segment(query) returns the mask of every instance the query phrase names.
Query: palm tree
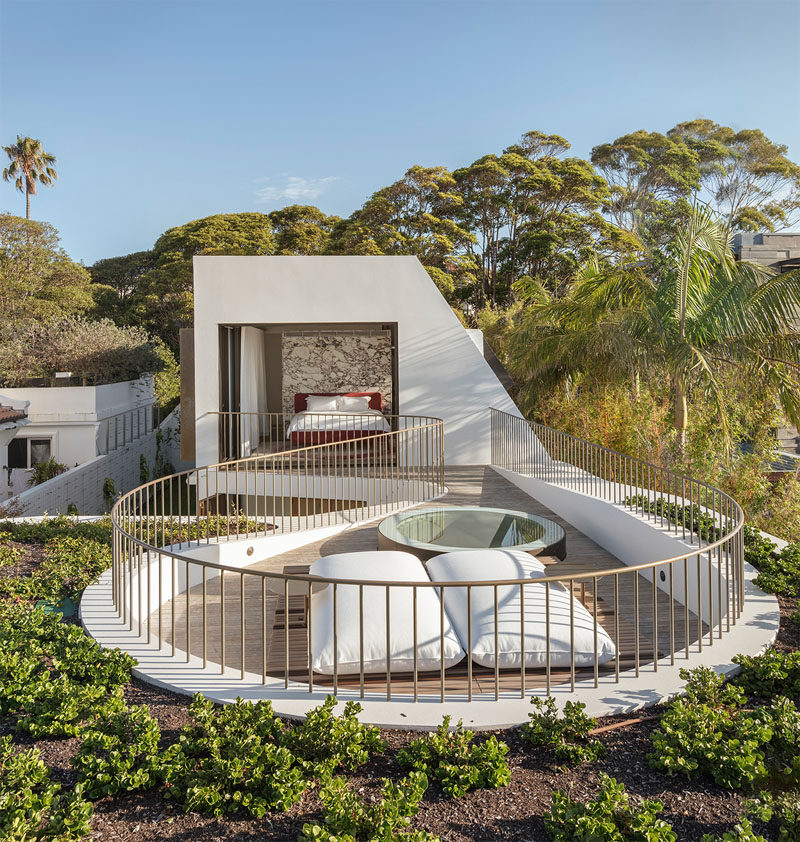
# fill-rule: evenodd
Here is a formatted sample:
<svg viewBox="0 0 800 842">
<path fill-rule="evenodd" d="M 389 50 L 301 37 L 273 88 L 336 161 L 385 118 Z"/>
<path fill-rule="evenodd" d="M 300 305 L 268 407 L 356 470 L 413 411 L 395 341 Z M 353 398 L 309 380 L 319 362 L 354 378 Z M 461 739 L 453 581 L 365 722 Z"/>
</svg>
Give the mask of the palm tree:
<svg viewBox="0 0 800 842">
<path fill-rule="evenodd" d="M 513 367 L 531 378 L 551 379 L 599 369 L 634 374 L 650 366 L 668 371 L 674 402 L 674 425 L 683 444 L 688 422 L 690 385 L 702 389 L 715 400 L 723 430 L 728 433 L 721 374 L 732 369 L 774 388 L 786 414 L 796 425 L 800 422 L 800 271 L 777 275 L 767 267 L 745 261 L 737 262 L 730 248 L 729 232 L 722 222 L 704 207 L 695 206 L 685 225 L 662 252 L 638 266 L 604 271 L 594 267 L 585 268 L 567 289 L 563 299 L 533 299 L 516 332 L 511 350 Z M 648 267 L 657 278 L 648 278 Z"/>
<path fill-rule="evenodd" d="M 56 157 L 44 151 L 40 140 L 17 136 L 17 143 L 3 147 L 11 162 L 9 166 L 3 170 L 3 177 L 6 182 L 14 179 L 16 188 L 26 195 L 26 218 L 30 220 L 30 195 L 36 195 L 36 182 L 44 186 L 50 186 L 58 177 L 53 165 L 56 163 Z"/>
</svg>

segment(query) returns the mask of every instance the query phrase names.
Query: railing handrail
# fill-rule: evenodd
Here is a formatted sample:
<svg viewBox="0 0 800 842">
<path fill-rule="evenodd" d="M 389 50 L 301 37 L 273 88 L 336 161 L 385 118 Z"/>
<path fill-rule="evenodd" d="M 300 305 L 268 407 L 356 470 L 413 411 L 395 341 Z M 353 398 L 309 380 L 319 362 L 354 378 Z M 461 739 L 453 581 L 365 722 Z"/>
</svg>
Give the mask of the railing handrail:
<svg viewBox="0 0 800 842">
<path fill-rule="evenodd" d="M 306 451 L 318 451 L 340 447 L 341 442 L 329 442 L 313 445 L 309 445 L 271 453 L 259 454 L 229 460 L 185 470 L 151 480 L 120 496 L 113 505 L 110 514 L 112 528 L 117 530 L 121 535 L 144 549 L 182 561 L 218 569 L 241 570 L 237 568 L 225 568 L 212 562 L 206 562 L 150 544 L 130 533 L 119 523 L 118 514 L 124 503 L 135 495 L 161 484 L 213 470 L 224 471 L 235 471 L 246 464 L 272 460 L 286 459 Z M 370 432 L 360 438 L 358 442 L 367 442 L 388 437 L 395 437 L 404 432 L 438 428 L 443 428 L 444 420 L 430 416 L 419 416 L 401 415 L 396 417 L 420 420 L 427 422 L 414 427 L 393 431 Z M 173 514 L 165 516 L 177 521 L 179 516 Z M 269 571 L 252 571 L 253 576 Z M 187 515 L 187 524 L 195 516 Z M 229 536 L 215 536 L 217 540 Z"/>
<path fill-rule="evenodd" d="M 408 420 L 385 431 L 362 426 L 354 437 L 334 428 L 331 439 L 287 437 L 275 451 L 274 428 L 283 436 L 289 431 L 274 423 L 268 440 L 260 420 L 249 428 L 248 415 L 287 418 L 287 413 L 210 412 L 224 420 L 232 415 L 238 437 L 231 442 L 237 451 L 244 441 L 267 452 L 234 457 L 150 481 L 122 496 L 112 507 L 112 603 L 131 633 L 136 622 L 149 643 L 155 623 L 159 650 L 168 637 L 162 631 L 162 605 L 167 607 L 173 657 L 179 650 L 188 664 L 201 643 L 203 668 L 214 662 L 224 676 L 232 617 L 240 649 L 228 653 L 246 678 L 246 603 L 260 601 L 261 620 L 248 621 L 249 647 L 261 655 L 262 684 L 278 672 L 289 689 L 292 672 L 305 676 L 311 693 L 327 668 L 314 660 L 332 630 L 334 695 L 340 675 L 353 675 L 352 663 L 339 673 L 336 600 L 350 599 L 357 588 L 360 643 L 360 696 L 365 696 L 364 589 L 385 589 L 386 698 L 392 698 L 392 673 L 412 669 L 407 658 L 404 667 L 391 667 L 390 601 L 392 592 L 413 603 L 413 700 L 417 700 L 417 590 L 438 589 L 440 670 L 436 692 L 445 701 L 445 599 L 466 599 L 467 630 L 458 632 L 466 652 L 467 698 L 473 699 L 473 599 L 494 589 L 494 699 L 500 696 L 499 595 L 515 601 L 514 617 L 519 616 L 519 692 L 525 695 L 526 669 L 544 669 L 548 694 L 552 667 L 569 667 L 569 681 L 574 691 L 577 668 L 592 666 L 597 688 L 601 663 L 613 670 L 617 683 L 624 664 L 632 663 L 638 676 L 643 656 L 651 658 L 654 672 L 666 651 L 673 665 L 678 650 L 711 645 L 741 614 L 744 599 L 743 509 L 729 494 L 667 468 L 491 408 L 491 465 L 515 471 L 553 488 L 580 490 L 610 504 L 621 504 L 654 522 L 659 518 L 676 540 L 682 527 L 681 553 L 640 562 L 635 548 L 600 566 L 563 574 L 558 567 L 518 578 L 445 581 L 349 578 L 248 567 L 244 556 L 233 563 L 220 551 L 218 561 L 194 557 L 195 550 L 310 529 L 320 525 L 369 520 L 430 501 L 445 489 L 443 420 L 427 416 L 383 416 Z M 576 610 L 589 611 L 594 643 L 575 648 Z M 219 619 L 208 625 L 207 583 L 217 577 Z M 540 627 L 538 654 L 528 663 L 526 629 Z M 537 620 L 526 615 L 529 597 L 544 602 L 543 615 Z M 600 629 L 613 625 L 614 645 L 598 644 Z M 312 614 L 323 619 L 321 644 L 312 635 Z M 268 627 L 268 593 L 278 600 L 270 609 L 283 614 Z M 219 653 L 209 656 L 207 631 L 218 637 Z M 177 649 L 176 604 L 185 609 Z M 232 604 L 226 610 L 226 580 L 234 577 Z M 317 586 L 331 586 L 321 604 L 312 598 Z M 569 644 L 564 643 L 563 613 L 569 605 Z M 290 611 L 306 612 L 290 634 Z M 290 597 L 305 597 L 304 608 L 290 608 Z M 649 589 L 642 615 L 641 579 Z M 551 645 L 551 631 L 562 635 L 555 649 Z M 613 613 L 604 616 L 602 605 L 613 606 Z M 290 635 L 299 648 L 290 652 Z"/>
</svg>

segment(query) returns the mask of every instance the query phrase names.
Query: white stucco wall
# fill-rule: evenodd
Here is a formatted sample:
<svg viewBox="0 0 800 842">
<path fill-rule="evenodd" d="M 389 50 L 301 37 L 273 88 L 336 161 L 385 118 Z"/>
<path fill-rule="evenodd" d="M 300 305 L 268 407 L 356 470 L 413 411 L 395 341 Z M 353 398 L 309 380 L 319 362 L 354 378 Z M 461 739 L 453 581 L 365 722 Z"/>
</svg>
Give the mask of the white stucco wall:
<svg viewBox="0 0 800 842">
<path fill-rule="evenodd" d="M 16 400 L 29 402 L 28 415 L 29 424 L 17 433 L 17 437 L 52 438 L 52 458 L 70 467 L 83 464 L 105 450 L 105 431 L 107 421 L 119 415 L 145 411 L 154 403 L 153 378 L 149 375 L 139 379 L 98 386 L 4 388 L 4 394 Z M 0 449 L 0 466 L 7 464 L 7 447 Z M 112 425 L 110 447 L 114 446 Z M 119 424 L 120 436 L 122 428 L 120 419 Z M 128 418 L 128 430 L 132 421 Z"/>
<path fill-rule="evenodd" d="M 416 257 L 357 256 L 313 257 L 278 256 L 260 257 L 199 256 L 194 258 L 196 447 L 198 466 L 218 461 L 217 419 L 209 414 L 220 410 L 218 325 L 293 323 L 398 323 L 398 389 L 400 414 L 437 416 L 445 420 L 445 460 L 447 464 L 488 464 L 490 456 L 489 409 L 490 405 L 519 416 L 519 411 Z"/>
</svg>

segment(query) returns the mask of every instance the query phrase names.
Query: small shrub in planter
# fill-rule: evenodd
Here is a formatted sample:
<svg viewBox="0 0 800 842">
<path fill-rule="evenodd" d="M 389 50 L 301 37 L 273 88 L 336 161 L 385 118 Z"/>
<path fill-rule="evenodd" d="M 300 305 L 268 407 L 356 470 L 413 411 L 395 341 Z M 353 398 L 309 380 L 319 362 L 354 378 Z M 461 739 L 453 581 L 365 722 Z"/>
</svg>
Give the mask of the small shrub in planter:
<svg viewBox="0 0 800 842">
<path fill-rule="evenodd" d="M 375 803 L 368 803 L 358 794 L 349 789 L 346 780 L 340 777 L 334 777 L 324 784 L 320 792 L 320 798 L 324 806 L 324 824 L 312 823 L 305 824 L 298 842 L 440 842 L 439 838 L 424 831 L 408 831 L 409 818 L 417 813 L 419 804 L 427 787 L 427 778 L 423 772 L 411 772 L 407 777 L 396 783 L 385 779 L 382 788 L 382 799 Z"/>
<path fill-rule="evenodd" d="M 148 788 L 158 783 L 160 762 L 158 747 L 161 734 L 157 721 L 152 717 L 147 706 L 122 707 L 105 717 L 96 716 L 90 721 L 81 733 L 83 740 L 77 754 L 71 761 L 84 784 L 86 797 L 92 800 L 121 792 Z"/>
<path fill-rule="evenodd" d="M 412 768 L 438 781 L 444 792 L 453 797 L 462 797 L 471 789 L 486 787 L 496 788 L 507 784 L 510 780 L 510 770 L 505 759 L 509 747 L 494 736 L 476 745 L 473 732 L 464 729 L 461 720 L 455 730 L 450 729 L 450 716 L 445 716 L 442 723 L 435 732 L 413 741 L 398 753 L 397 759 L 401 766 Z"/>
<path fill-rule="evenodd" d="M 270 810 L 287 810 L 300 799 L 307 786 L 307 781 L 294 756 L 282 743 L 284 737 L 280 721 L 276 718 L 268 701 L 251 704 L 241 700 L 217 710 L 212 703 L 197 694 L 188 708 L 194 722 L 184 727 L 177 743 L 169 747 L 162 756 L 162 772 L 165 794 L 181 803 L 186 810 L 210 813 L 217 816 L 243 809 L 261 818 Z"/>
<path fill-rule="evenodd" d="M 334 709 L 337 703 L 333 696 L 328 696 L 323 704 L 308 713 L 303 723 L 290 729 L 285 736 L 287 746 L 296 758 L 305 764 L 312 775 L 324 776 L 340 767 L 351 770 L 366 762 L 372 754 L 383 751 L 385 747 L 378 728 L 360 723 L 357 718 L 362 709 L 361 705 L 353 701 L 348 701 L 341 716 L 334 715 Z"/>
<path fill-rule="evenodd" d="M 33 487 L 41 484 L 67 471 L 67 466 L 58 462 L 52 457 L 48 460 L 36 463 L 32 468 L 32 472 L 28 482 L 29 486 Z"/>
<path fill-rule="evenodd" d="M 589 733 L 596 725 L 596 720 L 586 715 L 584 703 L 565 702 L 563 717 L 559 715 L 555 700 L 551 696 L 543 700 L 534 696 L 530 701 L 535 710 L 529 713 L 529 722 L 522 726 L 521 733 L 522 739 L 534 746 L 549 746 L 553 748 L 556 758 L 573 764 L 595 761 L 605 753 L 605 746 L 598 740 L 589 738 Z"/>
<path fill-rule="evenodd" d="M 81 839 L 88 835 L 92 806 L 82 798 L 82 790 L 80 784 L 69 794 L 61 795 L 60 785 L 51 780 L 49 770 L 42 760 L 37 749 L 29 749 L 16 754 L 10 737 L 0 738 L 0 839 L 24 842 L 35 840 L 57 840 L 63 842 Z"/>
<path fill-rule="evenodd" d="M 675 842 L 677 835 L 669 824 L 658 817 L 664 805 L 658 800 L 645 800 L 637 808 L 631 804 L 625 786 L 602 772 L 600 778 L 601 787 L 598 796 L 585 804 L 573 800 L 563 791 L 554 791 L 550 813 L 545 816 L 545 825 L 555 842 L 573 842 L 580 840 L 599 842 Z"/>
<path fill-rule="evenodd" d="M 42 562 L 32 575 L 22 578 L 0 578 L 0 593 L 25 599 L 39 599 L 56 602 L 68 597 L 76 600 L 82 590 L 97 579 L 101 573 L 111 565 L 111 550 L 108 544 L 77 535 L 59 535 L 49 539 L 45 545 Z"/>
<path fill-rule="evenodd" d="M 790 597 L 800 597 L 800 543 L 790 543 L 779 551 L 776 544 L 763 536 L 757 530 L 745 525 L 744 532 L 745 560 L 758 570 L 760 574 L 754 579 L 755 584 L 764 591 Z"/>
<path fill-rule="evenodd" d="M 741 666 L 741 672 L 734 681 L 748 694 L 764 698 L 771 698 L 778 695 L 782 695 L 792 698 L 800 698 L 800 652 L 781 653 L 771 649 L 757 656 L 738 655 L 733 657 L 733 662 Z"/>
<path fill-rule="evenodd" d="M 749 712 L 743 709 L 745 699 L 742 690 L 736 686 L 723 684 L 723 679 L 708 668 L 699 668 L 691 672 L 681 671 L 681 676 L 688 681 L 686 697 L 672 703 L 651 738 L 654 750 L 649 756 L 650 765 L 669 774 L 709 775 L 721 786 L 732 789 L 751 787 L 773 777 L 794 783 L 800 776 L 800 713 L 788 699 L 780 697 L 769 706 L 760 706 Z"/>
</svg>

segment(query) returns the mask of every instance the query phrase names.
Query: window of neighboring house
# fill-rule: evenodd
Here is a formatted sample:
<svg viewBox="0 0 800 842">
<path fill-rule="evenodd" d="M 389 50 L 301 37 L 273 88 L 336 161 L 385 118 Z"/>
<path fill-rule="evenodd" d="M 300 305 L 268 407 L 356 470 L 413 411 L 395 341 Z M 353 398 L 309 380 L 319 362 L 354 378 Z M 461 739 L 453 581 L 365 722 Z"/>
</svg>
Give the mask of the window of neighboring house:
<svg viewBox="0 0 800 842">
<path fill-rule="evenodd" d="M 17 437 L 11 440 L 8 446 L 8 467 L 27 469 L 38 463 L 47 461 L 51 458 L 52 450 L 52 440 L 48 438 Z"/>
</svg>

